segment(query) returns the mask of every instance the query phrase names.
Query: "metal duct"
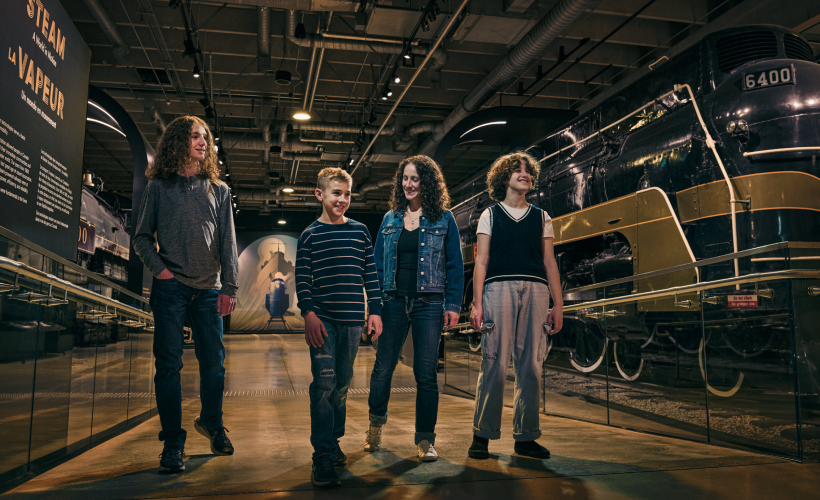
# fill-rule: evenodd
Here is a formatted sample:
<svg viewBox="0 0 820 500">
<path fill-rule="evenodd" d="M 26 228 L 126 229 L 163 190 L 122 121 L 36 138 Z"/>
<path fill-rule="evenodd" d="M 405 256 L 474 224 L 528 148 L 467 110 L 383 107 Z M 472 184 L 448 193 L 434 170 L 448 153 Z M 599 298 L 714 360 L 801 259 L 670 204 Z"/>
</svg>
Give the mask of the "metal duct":
<svg viewBox="0 0 820 500">
<path fill-rule="evenodd" d="M 500 89 L 510 80 L 521 73 L 531 61 L 535 58 L 582 13 L 593 4 L 595 0 L 562 0 L 550 10 L 489 74 L 450 114 L 444 121 L 441 129 L 434 132 L 418 150 L 418 154 L 432 155 L 436 148 L 447 132 L 468 115 L 477 111 Z"/>
<path fill-rule="evenodd" d="M 413 139 L 417 136 L 423 133 L 434 133 L 442 131 L 444 127 L 443 122 L 439 121 L 420 121 L 407 126 L 402 137 L 394 140 L 393 149 L 398 152 L 403 152 L 408 150 L 412 144 Z M 442 138 L 444 134 L 442 133 Z"/>
<path fill-rule="evenodd" d="M 243 203 L 251 201 L 261 202 L 268 201 L 296 201 L 300 198 L 296 196 L 281 195 L 281 196 L 267 190 L 257 189 L 240 188 L 235 190 L 240 202 Z"/>
<path fill-rule="evenodd" d="M 311 11 L 315 12 L 324 11 L 354 12 L 358 10 L 359 2 L 350 0 L 226 0 L 226 3 L 233 5 L 258 6 L 264 6 L 279 9 L 291 9 L 303 11 Z"/>
<path fill-rule="evenodd" d="M 221 141 L 226 150 L 236 149 L 240 149 L 260 151 L 269 151 L 270 146 L 274 145 L 271 141 L 269 135 L 267 142 L 262 133 L 256 132 L 250 133 L 224 132 Z M 283 151 L 315 151 L 316 146 L 308 143 L 303 143 L 297 140 L 285 140 L 284 142 L 278 141 L 275 144 L 281 147 Z"/>
<path fill-rule="evenodd" d="M 269 187 L 270 185 L 270 178 L 267 174 L 270 170 L 270 153 L 269 146 L 263 150 L 263 157 L 262 161 L 263 167 L 265 171 L 264 184 Z M 268 144 L 270 143 L 270 128 L 269 124 L 265 124 L 262 128 L 262 139 L 263 143 Z"/>
<path fill-rule="evenodd" d="M 392 186 L 394 181 L 392 177 L 366 183 L 359 188 L 358 191 L 361 194 L 371 191 L 390 186 Z"/>
<path fill-rule="evenodd" d="M 362 126 L 356 125 L 340 124 L 324 122 L 297 122 L 293 123 L 278 121 L 274 125 L 281 135 L 282 128 L 291 123 L 294 131 L 313 131 L 339 133 L 358 133 L 362 130 Z M 382 131 L 382 135 L 393 135 L 396 130 L 395 123 L 385 127 Z M 364 129 L 365 134 L 372 135 L 376 134 L 379 130 L 379 126 L 365 126 Z"/>
<path fill-rule="evenodd" d="M 128 55 L 130 48 L 114 22 L 109 11 L 106 6 L 101 3 L 100 0 L 84 0 L 86 5 L 106 35 L 113 45 L 113 55 L 118 64 L 122 64 L 124 58 Z"/>
<path fill-rule="evenodd" d="M 257 7 L 257 71 L 262 72 L 270 71 L 271 43 L 271 27 L 270 16 L 271 10 L 267 7 Z"/>
<path fill-rule="evenodd" d="M 300 153 L 282 152 L 280 157 L 286 160 L 311 161 L 321 161 L 322 157 L 322 153 Z"/>
<path fill-rule="evenodd" d="M 296 10 L 286 10 L 286 37 L 293 43 L 304 47 L 365 52 L 373 51 L 386 54 L 402 54 L 404 46 L 400 44 L 370 41 L 364 38 L 352 40 L 353 39 L 326 38 L 319 34 L 307 34 L 304 39 L 295 38 L 295 28 L 298 23 L 296 14 Z M 441 70 L 446 65 L 448 58 L 447 50 L 439 46 L 433 53 L 431 57 L 432 62 L 428 72 L 428 77 L 435 88 L 441 80 Z M 413 52 L 422 56 L 427 56 L 429 48 L 420 45 L 413 47 Z"/>
</svg>

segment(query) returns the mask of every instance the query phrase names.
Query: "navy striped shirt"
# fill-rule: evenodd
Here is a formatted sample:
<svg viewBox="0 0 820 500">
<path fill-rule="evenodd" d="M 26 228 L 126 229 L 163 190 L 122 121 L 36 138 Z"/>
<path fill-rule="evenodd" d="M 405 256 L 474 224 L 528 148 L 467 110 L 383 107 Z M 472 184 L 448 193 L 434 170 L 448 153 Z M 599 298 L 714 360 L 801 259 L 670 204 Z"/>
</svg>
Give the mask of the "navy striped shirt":
<svg viewBox="0 0 820 500">
<path fill-rule="evenodd" d="M 297 245 L 296 268 L 296 287 L 299 307 L 303 316 L 312 310 L 321 320 L 351 326 L 361 326 L 365 318 L 365 296 L 363 290 L 367 291 L 369 314 L 380 315 L 382 306 L 380 288 L 373 253 L 372 241 L 367 227 L 349 218 L 345 224 L 331 224 L 315 221 L 302 234 Z"/>
</svg>

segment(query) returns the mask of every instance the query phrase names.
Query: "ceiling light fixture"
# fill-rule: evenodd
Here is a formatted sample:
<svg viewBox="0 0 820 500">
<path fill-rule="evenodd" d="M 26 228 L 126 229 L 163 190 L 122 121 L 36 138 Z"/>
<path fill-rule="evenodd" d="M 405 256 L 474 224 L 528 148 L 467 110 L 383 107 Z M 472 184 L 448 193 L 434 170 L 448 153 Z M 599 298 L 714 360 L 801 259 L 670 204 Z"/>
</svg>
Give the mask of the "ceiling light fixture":
<svg viewBox="0 0 820 500">
<path fill-rule="evenodd" d="M 195 63 L 193 71 L 193 76 L 196 78 L 200 78 L 201 76 L 201 74 L 197 63 Z"/>
<path fill-rule="evenodd" d="M 403 57 L 406 59 L 411 59 L 413 54 L 412 53 L 411 47 L 408 46 L 408 47 L 404 53 Z"/>
<path fill-rule="evenodd" d="M 293 114 L 292 117 L 297 120 L 304 121 L 304 120 L 308 120 L 312 117 L 311 116 L 308 112 L 302 109 L 296 109 Z"/>
<path fill-rule="evenodd" d="M 469 130 L 460 136 L 459 138 L 462 138 L 471 132 L 475 130 L 486 126 L 497 125 L 504 125 L 508 122 L 504 121 L 499 121 L 495 122 L 490 122 L 479 125 Z"/>
<path fill-rule="evenodd" d="M 399 76 L 395 75 L 394 76 L 393 80 L 396 84 L 400 83 L 401 80 Z"/>
<path fill-rule="evenodd" d="M 275 82 L 279 85 L 285 86 L 291 84 L 291 72 L 283 70 L 278 70 L 275 74 Z"/>
<path fill-rule="evenodd" d="M 288 193 L 293 193 L 294 191 L 294 189 L 290 187 L 286 187 L 282 189 L 283 192 Z"/>
<path fill-rule="evenodd" d="M 280 219 L 279 221 L 278 219 L 278 224 L 282 225 L 286 224 L 286 220 L 282 219 Z"/>
</svg>

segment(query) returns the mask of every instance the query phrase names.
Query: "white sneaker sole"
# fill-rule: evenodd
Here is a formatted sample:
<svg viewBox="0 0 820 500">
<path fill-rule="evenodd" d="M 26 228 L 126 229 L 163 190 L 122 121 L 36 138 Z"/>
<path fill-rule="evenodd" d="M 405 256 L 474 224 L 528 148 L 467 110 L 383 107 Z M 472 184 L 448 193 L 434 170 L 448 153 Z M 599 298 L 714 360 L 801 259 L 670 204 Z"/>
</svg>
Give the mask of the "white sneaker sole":
<svg viewBox="0 0 820 500">
<path fill-rule="evenodd" d="M 423 462 L 432 462 L 437 461 L 438 457 L 437 455 L 433 456 L 423 455 L 424 456 L 419 456 L 420 461 Z"/>
</svg>

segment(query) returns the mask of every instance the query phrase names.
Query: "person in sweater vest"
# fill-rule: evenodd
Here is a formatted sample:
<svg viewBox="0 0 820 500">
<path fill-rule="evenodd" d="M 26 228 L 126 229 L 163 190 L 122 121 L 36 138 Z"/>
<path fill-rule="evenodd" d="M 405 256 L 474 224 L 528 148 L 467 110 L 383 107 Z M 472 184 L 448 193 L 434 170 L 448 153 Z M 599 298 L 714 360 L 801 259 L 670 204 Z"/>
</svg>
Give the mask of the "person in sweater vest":
<svg viewBox="0 0 820 500">
<path fill-rule="evenodd" d="M 514 153 L 497 158 L 487 175 L 487 186 L 491 198 L 500 202 L 484 211 L 479 219 L 477 256 L 473 276 L 474 299 L 471 321 L 473 327 L 484 332 L 481 343 L 483 358 L 477 385 L 472 444 L 467 455 L 473 458 L 489 458 L 488 443 L 490 439 L 499 439 L 504 388 L 511 354 L 514 362 L 515 378 L 515 394 L 513 422 L 514 451 L 520 455 L 536 458 L 549 458 L 550 452 L 535 441 L 541 436 L 539 421 L 539 383 L 548 343 L 547 335 L 557 333 L 563 327 L 562 295 L 557 265 L 554 257 L 552 221 L 546 212 L 528 203 L 525 195 L 535 187 L 540 173 L 539 162 L 526 153 Z M 549 308 L 550 294 L 553 301 L 553 309 Z"/>
<path fill-rule="evenodd" d="M 319 172 L 316 194 L 323 207 L 323 215 L 303 232 L 297 244 L 296 287 L 299 307 L 305 320 L 305 339 L 309 346 L 313 380 L 309 387 L 311 427 L 310 441 L 314 449 L 311 480 L 315 486 L 336 486 L 341 482 L 333 466 L 343 466 L 347 459 L 337 443 L 345 432 L 346 400 L 353 373 L 353 367 L 365 321 L 365 290 L 369 313 L 367 332 L 374 331 L 373 338 L 378 338 L 382 330 L 381 315 L 382 303 L 371 238 L 367 226 L 343 216 L 350 204 L 352 177 L 340 168 L 325 168 Z"/>
</svg>

